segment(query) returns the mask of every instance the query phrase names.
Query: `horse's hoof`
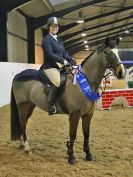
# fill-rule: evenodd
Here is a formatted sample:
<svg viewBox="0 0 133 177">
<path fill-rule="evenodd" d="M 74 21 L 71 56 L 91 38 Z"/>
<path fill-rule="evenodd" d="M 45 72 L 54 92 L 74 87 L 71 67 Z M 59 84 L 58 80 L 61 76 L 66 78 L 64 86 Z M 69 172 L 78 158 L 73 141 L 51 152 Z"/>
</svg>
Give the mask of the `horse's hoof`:
<svg viewBox="0 0 133 177">
<path fill-rule="evenodd" d="M 31 155 L 32 153 L 32 151 L 30 150 L 25 150 L 25 153 Z"/>
<path fill-rule="evenodd" d="M 74 157 L 69 157 L 68 160 L 69 164 L 73 165 L 77 163 L 75 162 L 77 162 L 75 157 L 73 156 Z"/>
<path fill-rule="evenodd" d="M 88 161 L 92 161 L 93 159 L 93 158 L 91 154 L 87 154 L 89 155 L 86 155 L 86 160 Z"/>
</svg>

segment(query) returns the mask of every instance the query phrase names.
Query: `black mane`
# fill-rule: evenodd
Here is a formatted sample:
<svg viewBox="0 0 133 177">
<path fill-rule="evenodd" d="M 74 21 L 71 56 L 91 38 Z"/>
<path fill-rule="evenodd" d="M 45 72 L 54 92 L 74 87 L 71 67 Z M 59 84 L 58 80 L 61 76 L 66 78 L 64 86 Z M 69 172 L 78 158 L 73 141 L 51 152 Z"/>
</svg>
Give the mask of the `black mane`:
<svg viewBox="0 0 133 177">
<path fill-rule="evenodd" d="M 81 67 L 83 67 L 83 66 L 90 57 L 97 51 L 99 53 L 103 52 L 104 48 L 105 50 L 105 45 L 100 45 L 102 46 L 97 47 L 96 51 L 93 51 L 90 55 L 85 58 L 81 64 Z"/>
</svg>

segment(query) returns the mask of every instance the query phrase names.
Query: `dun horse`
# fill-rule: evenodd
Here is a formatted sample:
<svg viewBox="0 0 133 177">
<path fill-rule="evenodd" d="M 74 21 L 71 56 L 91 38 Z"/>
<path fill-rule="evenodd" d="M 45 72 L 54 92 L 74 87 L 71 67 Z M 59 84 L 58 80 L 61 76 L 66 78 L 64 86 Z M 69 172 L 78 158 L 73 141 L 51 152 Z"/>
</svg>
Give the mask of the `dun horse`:
<svg viewBox="0 0 133 177">
<path fill-rule="evenodd" d="M 26 131 L 26 125 L 29 118 L 32 114 L 35 107 L 37 106 L 43 110 L 47 112 L 47 96 L 44 92 L 43 84 L 39 81 L 35 80 L 22 81 L 18 81 L 14 79 L 12 84 L 11 97 L 11 139 L 14 140 L 20 139 L 20 145 L 23 146 L 26 152 L 30 154 L 31 150 L 27 140 Z M 61 96 L 57 101 L 58 106 L 62 107 L 62 112 L 63 112 L 69 115 L 70 130 L 69 131 L 70 140 L 67 142 L 67 146 L 68 162 L 72 164 L 76 163 L 76 158 L 75 158 L 73 149 L 74 143 L 76 137 L 77 129 L 80 117 L 82 118 L 82 127 L 83 131 L 84 139 L 83 149 L 86 154 L 86 160 L 91 161 L 92 159 L 92 155 L 90 151 L 89 144 L 89 139 L 90 125 L 91 119 L 93 115 L 94 110 L 96 101 L 89 100 L 81 90 L 79 83 L 73 84 L 73 76 L 71 73 L 67 78 L 65 89 Z M 116 47 L 118 40 L 112 41 L 107 38 L 105 42 L 104 47 L 100 47 L 89 57 L 84 60 L 81 64 L 81 68 L 79 72 L 82 70 L 82 73 L 89 82 L 91 88 L 93 92 L 98 93 L 101 82 L 104 77 L 105 72 L 107 68 L 112 69 L 118 79 L 124 78 L 125 74 L 125 70 L 123 64 L 122 65 L 118 54 L 118 50 Z"/>
</svg>

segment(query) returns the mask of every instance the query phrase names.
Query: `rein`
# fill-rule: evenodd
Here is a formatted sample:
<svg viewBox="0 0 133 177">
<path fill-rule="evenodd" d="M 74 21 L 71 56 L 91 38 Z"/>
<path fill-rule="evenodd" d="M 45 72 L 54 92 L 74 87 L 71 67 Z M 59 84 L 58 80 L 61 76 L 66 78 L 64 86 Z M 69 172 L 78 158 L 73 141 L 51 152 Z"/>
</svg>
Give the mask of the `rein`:
<svg viewBox="0 0 133 177">
<path fill-rule="evenodd" d="M 107 68 L 111 70 L 110 72 L 103 76 L 103 77 L 101 77 L 101 79 L 105 79 L 104 89 L 103 90 L 100 88 L 102 90 L 102 92 L 100 96 L 102 96 L 104 93 L 106 88 L 106 81 L 107 81 L 107 76 L 114 76 L 115 74 L 112 68 L 111 68 L 119 66 L 121 63 L 119 63 L 115 65 L 111 65 L 109 64 Z M 111 71 L 112 71 L 113 74 L 111 74 Z M 111 75 L 110 74 L 111 74 Z"/>
<path fill-rule="evenodd" d="M 86 79 L 89 84 L 90 82 L 84 73 L 82 72 L 81 65 L 78 65 L 77 68 L 75 68 L 72 66 L 69 67 L 67 71 L 64 72 L 65 75 L 69 74 L 73 74 L 74 75 L 73 83 L 74 85 L 76 81 L 76 77 L 78 73 L 81 73 Z M 121 63 L 119 63 L 115 65 L 108 64 L 107 68 L 111 70 L 109 73 L 108 73 L 100 78 L 98 79 L 104 79 L 105 81 L 103 89 L 102 90 L 100 86 L 100 88 L 102 92 L 102 93 L 98 95 L 101 97 L 103 95 L 106 89 L 107 84 L 106 86 L 107 76 L 114 76 L 115 74 L 112 68 L 115 67 L 119 66 Z M 96 83 L 96 79 L 95 81 L 92 82 Z M 74 69 L 76 71 L 73 73 Z M 111 74 L 111 71 L 112 71 L 113 74 Z"/>
<path fill-rule="evenodd" d="M 105 79 L 104 89 L 99 88 L 102 90 L 102 93 L 101 93 L 100 98 L 104 93 L 106 89 L 106 81 L 107 81 L 107 76 L 109 76 L 109 74 L 111 74 L 111 72 L 108 73 L 105 75 L 101 79 Z M 111 76 L 111 75 L 110 76 Z"/>
<path fill-rule="evenodd" d="M 64 72 L 65 75 L 70 74 L 72 74 L 75 78 L 77 74 L 80 73 L 83 75 L 84 75 L 84 76 L 89 84 L 89 82 L 90 82 L 86 76 L 81 70 L 80 68 L 81 68 L 80 64 L 78 67 L 77 65 L 77 68 L 72 67 L 74 66 L 70 66 L 68 70 Z M 107 76 L 112 73 L 110 72 L 100 78 L 101 79 L 105 79 L 105 83 L 103 91 L 101 88 L 102 92 L 99 96 L 101 97 L 104 93 L 106 88 L 106 84 Z M 75 80 L 73 84 L 75 84 L 76 80 L 76 78 L 73 80 Z M 97 81 L 93 81 L 94 83 Z M 73 74 L 74 69 L 75 71 Z"/>
<path fill-rule="evenodd" d="M 82 72 L 81 68 L 80 64 L 77 68 L 75 68 L 72 66 L 70 66 L 69 70 L 65 72 L 66 76 L 68 74 L 70 74 L 74 75 L 75 78 L 78 73 L 81 73 L 82 74 L 82 76 L 83 74 L 86 79 L 88 83 L 90 82 L 84 73 Z M 100 88 L 102 92 L 102 93 L 98 95 L 101 97 L 103 95 L 106 89 L 106 86 L 107 76 L 112 76 L 115 74 L 110 75 L 111 73 L 112 70 L 113 71 L 111 67 L 113 67 L 114 66 L 114 67 L 119 65 L 122 63 L 118 63 L 120 64 L 114 65 L 110 65 L 110 67 L 108 67 L 111 71 L 108 73 L 100 78 L 98 79 L 105 79 L 105 83 L 103 89 Z M 76 78 L 73 80 L 75 80 L 73 84 L 76 82 Z M 76 70 L 76 71 L 74 74 L 73 71 Z M 96 83 L 96 81 L 92 81 L 95 83 Z"/>
<path fill-rule="evenodd" d="M 110 72 L 108 73 L 99 79 L 105 79 L 105 83 L 103 91 L 101 88 L 102 92 L 103 93 L 99 94 L 100 98 L 104 93 L 106 88 L 106 84 L 107 76 L 112 73 Z M 84 73 L 79 69 L 78 68 L 78 72 L 82 73 L 88 82 L 89 83 L 90 82 Z M 92 81 L 95 83 L 97 81 Z"/>
</svg>

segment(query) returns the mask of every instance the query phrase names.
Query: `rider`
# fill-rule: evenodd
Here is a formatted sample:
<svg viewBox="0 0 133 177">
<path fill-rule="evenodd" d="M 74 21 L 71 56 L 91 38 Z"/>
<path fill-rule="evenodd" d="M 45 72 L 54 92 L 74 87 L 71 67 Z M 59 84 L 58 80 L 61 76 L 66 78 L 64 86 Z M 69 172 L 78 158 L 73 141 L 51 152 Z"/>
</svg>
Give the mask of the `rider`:
<svg viewBox="0 0 133 177">
<path fill-rule="evenodd" d="M 59 19 L 55 17 L 50 17 L 47 22 L 48 34 L 43 38 L 42 45 L 44 56 L 44 63 L 41 67 L 45 72 L 46 74 L 52 82 L 53 84 L 51 85 L 48 97 L 48 111 L 49 115 L 55 114 L 57 111 L 56 106 L 55 108 L 55 103 L 57 95 L 58 89 L 60 85 L 61 76 L 59 72 L 59 67 L 57 63 L 59 63 L 65 65 L 70 65 L 71 62 L 71 65 L 76 65 L 76 61 L 72 57 L 68 56 L 63 45 L 62 41 L 57 37 L 57 32 L 58 34 L 60 24 Z M 50 79 L 51 78 L 53 79 Z"/>
</svg>

